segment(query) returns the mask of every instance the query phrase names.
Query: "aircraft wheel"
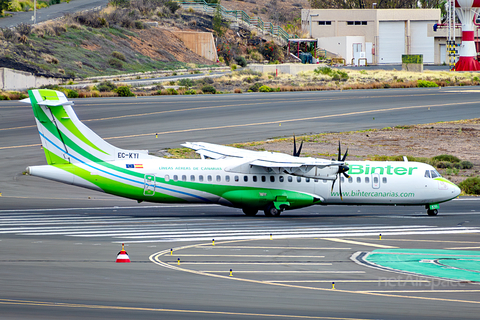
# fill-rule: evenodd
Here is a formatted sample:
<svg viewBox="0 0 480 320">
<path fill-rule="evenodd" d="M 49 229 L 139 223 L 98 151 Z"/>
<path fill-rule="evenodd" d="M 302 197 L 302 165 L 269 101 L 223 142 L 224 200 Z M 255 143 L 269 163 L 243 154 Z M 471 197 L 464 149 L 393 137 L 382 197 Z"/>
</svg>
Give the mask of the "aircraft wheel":
<svg viewBox="0 0 480 320">
<path fill-rule="evenodd" d="M 256 209 L 247 208 L 243 208 L 242 210 L 245 215 L 250 216 L 255 216 L 257 214 L 258 210 Z"/>
<path fill-rule="evenodd" d="M 427 214 L 430 216 L 436 216 L 438 214 L 438 210 L 436 209 L 432 209 L 434 210 L 427 210 Z"/>
<path fill-rule="evenodd" d="M 281 210 L 279 210 L 272 204 L 265 208 L 264 212 L 266 216 L 279 216 L 281 214 Z"/>
</svg>

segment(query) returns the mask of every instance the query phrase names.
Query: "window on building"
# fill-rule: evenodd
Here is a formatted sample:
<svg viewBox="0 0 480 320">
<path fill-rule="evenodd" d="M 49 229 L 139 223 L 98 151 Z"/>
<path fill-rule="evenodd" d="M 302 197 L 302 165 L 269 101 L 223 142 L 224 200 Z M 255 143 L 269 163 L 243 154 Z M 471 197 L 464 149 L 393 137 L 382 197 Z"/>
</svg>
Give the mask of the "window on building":
<svg viewBox="0 0 480 320">
<path fill-rule="evenodd" d="M 367 25 L 367 21 L 346 21 L 347 25 Z"/>
<path fill-rule="evenodd" d="M 330 25 L 333 23 L 330 21 L 318 21 L 318 25 Z"/>
</svg>

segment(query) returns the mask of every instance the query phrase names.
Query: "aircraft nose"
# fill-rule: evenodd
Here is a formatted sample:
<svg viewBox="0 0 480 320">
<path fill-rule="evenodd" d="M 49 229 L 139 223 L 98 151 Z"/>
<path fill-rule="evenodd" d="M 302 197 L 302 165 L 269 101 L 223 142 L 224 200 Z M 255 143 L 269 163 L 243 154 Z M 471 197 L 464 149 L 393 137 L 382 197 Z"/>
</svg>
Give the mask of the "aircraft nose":
<svg viewBox="0 0 480 320">
<path fill-rule="evenodd" d="M 457 186 L 455 185 L 453 189 L 454 189 L 453 192 L 455 196 L 456 197 L 460 195 L 461 191 L 461 189 Z"/>
</svg>

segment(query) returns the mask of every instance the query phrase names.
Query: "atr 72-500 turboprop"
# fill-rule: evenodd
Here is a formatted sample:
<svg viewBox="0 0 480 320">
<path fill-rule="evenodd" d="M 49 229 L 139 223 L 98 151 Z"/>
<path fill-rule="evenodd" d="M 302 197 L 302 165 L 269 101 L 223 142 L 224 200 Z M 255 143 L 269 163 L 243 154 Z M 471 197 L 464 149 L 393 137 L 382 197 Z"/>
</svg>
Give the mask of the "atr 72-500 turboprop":
<svg viewBox="0 0 480 320">
<path fill-rule="evenodd" d="M 299 156 L 301 147 L 291 155 L 278 153 L 253 151 L 202 142 L 187 142 L 183 145 L 196 151 L 202 159 L 166 159 L 150 155 L 144 150 L 127 150 L 118 148 L 106 142 L 80 121 L 72 108 L 73 102 L 68 100 L 62 92 L 44 89 L 29 90 L 29 97 L 21 102 L 31 103 L 48 165 L 27 167 L 28 174 L 136 200 L 166 203 L 206 203 L 241 208 L 246 215 L 252 216 L 262 209 L 267 216 L 277 216 L 283 211 L 315 205 L 424 205 L 429 215 L 437 215 L 440 203 L 453 199 L 461 193 L 456 185 L 444 178 L 430 165 L 416 162 L 400 161 L 387 162 L 367 161 L 346 161 L 347 152 L 341 156 L 340 147 L 337 161 Z"/>
</svg>

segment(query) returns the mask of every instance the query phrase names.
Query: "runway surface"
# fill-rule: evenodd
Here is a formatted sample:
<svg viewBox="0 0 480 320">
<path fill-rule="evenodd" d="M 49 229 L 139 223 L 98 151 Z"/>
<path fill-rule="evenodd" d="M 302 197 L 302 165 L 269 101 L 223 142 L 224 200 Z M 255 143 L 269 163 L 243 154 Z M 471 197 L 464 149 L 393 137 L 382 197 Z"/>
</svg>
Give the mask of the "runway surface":
<svg viewBox="0 0 480 320">
<path fill-rule="evenodd" d="M 277 219 L 244 216 L 240 210 L 210 205 L 198 206 L 142 204 L 21 174 L 27 165 L 45 164 L 30 106 L 13 101 L 0 101 L 0 253 L 0 308 L 3 319 L 93 318 L 100 319 L 164 318 L 169 319 L 259 319 L 268 318 L 291 319 L 403 319 L 407 316 L 417 319 L 478 318 L 480 286 L 470 279 L 454 281 L 370 267 L 352 260 L 357 254 L 398 248 L 469 251 L 480 249 L 480 225 L 478 201 L 474 198 L 464 198 L 441 205 L 439 216 L 429 218 L 422 207 L 394 207 L 318 206 L 285 212 Z M 456 88 L 200 96 L 93 99 L 76 100 L 75 109 L 80 119 L 111 143 L 124 148 L 144 148 L 154 151 L 167 147 L 176 147 L 184 141 L 203 141 L 222 143 L 258 140 L 295 134 L 353 130 L 480 117 L 477 88 Z M 132 261 L 129 265 L 113 263 L 123 242 Z"/>
</svg>

